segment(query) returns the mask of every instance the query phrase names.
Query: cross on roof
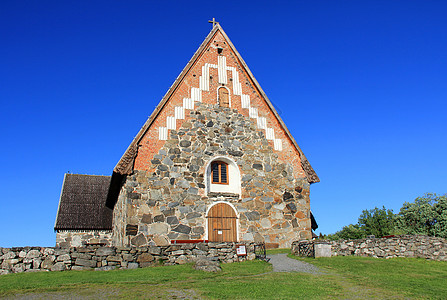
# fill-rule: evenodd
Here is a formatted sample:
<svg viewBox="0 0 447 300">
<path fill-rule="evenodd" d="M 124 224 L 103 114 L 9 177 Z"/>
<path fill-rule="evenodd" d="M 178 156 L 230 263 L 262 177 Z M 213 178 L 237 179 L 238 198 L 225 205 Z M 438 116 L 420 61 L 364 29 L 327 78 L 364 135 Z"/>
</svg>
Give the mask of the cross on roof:
<svg viewBox="0 0 447 300">
<path fill-rule="evenodd" d="M 213 28 L 218 24 L 220 23 L 214 20 L 216 19 L 214 17 L 213 19 L 208 21 L 208 22 L 213 24 Z"/>
</svg>

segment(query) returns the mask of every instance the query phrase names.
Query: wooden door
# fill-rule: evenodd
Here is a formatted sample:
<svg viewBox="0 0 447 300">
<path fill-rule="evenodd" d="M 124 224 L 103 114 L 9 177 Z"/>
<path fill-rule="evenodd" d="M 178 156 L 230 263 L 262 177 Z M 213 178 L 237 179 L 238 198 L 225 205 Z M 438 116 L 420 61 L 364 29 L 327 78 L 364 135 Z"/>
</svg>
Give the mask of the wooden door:
<svg viewBox="0 0 447 300">
<path fill-rule="evenodd" d="M 223 87 L 222 87 L 217 91 L 219 91 L 218 95 L 219 99 L 219 104 L 221 107 L 225 107 L 229 108 L 229 93 L 227 89 Z"/>
<path fill-rule="evenodd" d="M 207 216 L 208 220 L 208 240 L 211 242 L 237 242 L 237 219 L 236 214 L 232 207 L 225 203 L 218 203 L 211 208 Z"/>
</svg>

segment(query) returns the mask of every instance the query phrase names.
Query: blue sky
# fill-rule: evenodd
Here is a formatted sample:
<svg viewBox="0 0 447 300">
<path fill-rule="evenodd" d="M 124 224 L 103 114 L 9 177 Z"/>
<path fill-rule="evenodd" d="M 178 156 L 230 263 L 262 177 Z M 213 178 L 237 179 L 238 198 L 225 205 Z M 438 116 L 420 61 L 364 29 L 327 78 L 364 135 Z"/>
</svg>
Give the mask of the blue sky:
<svg viewBox="0 0 447 300">
<path fill-rule="evenodd" d="M 55 244 L 54 224 L 64 173 L 111 175 L 113 168 L 142 125 L 211 29 L 207 21 L 213 17 L 219 21 L 270 99 L 279 109 L 281 116 L 322 181 L 311 186 L 311 207 L 320 226 L 317 232 L 332 233 L 351 223 L 355 223 L 362 210 L 384 206 L 397 212 L 405 201 L 411 201 L 427 192 L 447 194 L 447 17 L 447 2 L 443 1 L 193 1 L 166 2 L 160 1 L 4 1 L 0 1 L 0 134 L 1 140 L 0 163 L 4 171 L 0 173 L 0 247 L 33 245 L 50 246 Z"/>
</svg>

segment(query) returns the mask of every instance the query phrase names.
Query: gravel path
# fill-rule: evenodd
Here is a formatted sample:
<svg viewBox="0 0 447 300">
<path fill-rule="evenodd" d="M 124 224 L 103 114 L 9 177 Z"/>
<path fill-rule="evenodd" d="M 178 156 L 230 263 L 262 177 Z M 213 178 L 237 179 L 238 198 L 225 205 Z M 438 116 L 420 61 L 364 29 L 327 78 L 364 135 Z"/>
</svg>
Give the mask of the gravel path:
<svg viewBox="0 0 447 300">
<path fill-rule="evenodd" d="M 293 259 L 287 257 L 287 254 L 276 254 L 272 255 L 266 256 L 271 259 L 269 262 L 273 265 L 273 272 L 302 272 L 314 274 L 322 274 L 322 271 L 318 268 L 308 263 Z"/>
</svg>

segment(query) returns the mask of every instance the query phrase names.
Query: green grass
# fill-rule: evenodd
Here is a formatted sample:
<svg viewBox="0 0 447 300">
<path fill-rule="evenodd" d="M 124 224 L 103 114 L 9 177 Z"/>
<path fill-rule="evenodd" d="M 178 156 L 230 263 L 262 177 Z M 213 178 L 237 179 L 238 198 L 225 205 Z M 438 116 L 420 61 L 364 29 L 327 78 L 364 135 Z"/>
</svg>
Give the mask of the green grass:
<svg viewBox="0 0 447 300">
<path fill-rule="evenodd" d="M 426 298 L 431 299 L 447 299 L 447 262 L 434 261 L 417 258 L 404 258 L 382 259 L 351 256 L 340 256 L 329 258 L 297 258 L 300 260 L 311 263 L 330 272 L 332 281 L 341 285 L 356 286 L 359 290 L 361 288 L 384 295 L 392 295 L 422 299 Z M 289 255 L 289 257 L 296 258 L 295 256 Z"/>
<path fill-rule="evenodd" d="M 26 273 L 4 275 L 0 277 L 0 297 L 18 295 L 41 298 L 67 298 L 75 296 L 94 298 L 116 298 L 133 299 L 138 298 L 167 299 L 187 297 L 192 298 L 219 299 L 347 299 L 358 298 L 405 299 L 409 298 L 420 299 L 446 298 L 447 292 L 447 262 L 428 261 L 420 259 L 393 259 L 389 260 L 358 257 L 311 258 L 296 258 L 319 266 L 325 274 L 316 275 L 301 273 L 273 273 L 271 265 L 261 261 L 254 261 L 222 265 L 222 272 L 210 273 L 194 270 L 191 265 L 156 267 L 132 270 L 115 270 L 106 272 L 82 271 Z M 273 253 L 288 253 L 283 249 L 274 249 Z"/>
<path fill-rule="evenodd" d="M 327 295 L 340 293 L 341 289 L 334 284 L 312 275 L 302 274 L 271 273 L 271 265 L 261 261 L 252 261 L 222 265 L 222 272 L 214 273 L 208 273 L 194 270 L 191 265 L 183 265 L 147 268 L 132 270 L 115 270 L 106 272 L 84 271 L 26 273 L 3 275 L 0 280 L 0 296 L 4 296 L 24 293 L 68 297 L 72 294 L 90 296 L 107 295 L 107 298 L 172 298 L 172 292 L 183 291 L 187 293 L 192 291 L 194 296 L 199 297 L 218 299 L 252 299 L 293 298 L 296 292 L 312 298 L 319 298 Z"/>
</svg>

